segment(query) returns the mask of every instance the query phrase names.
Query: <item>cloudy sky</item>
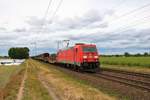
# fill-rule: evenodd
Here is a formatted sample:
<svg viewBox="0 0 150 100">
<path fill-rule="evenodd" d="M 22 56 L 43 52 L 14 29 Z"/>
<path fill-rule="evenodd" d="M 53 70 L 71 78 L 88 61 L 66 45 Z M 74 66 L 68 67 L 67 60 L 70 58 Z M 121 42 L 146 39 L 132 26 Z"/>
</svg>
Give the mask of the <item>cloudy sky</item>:
<svg viewBox="0 0 150 100">
<path fill-rule="evenodd" d="M 7 55 L 7 50 L 11 47 L 20 47 L 28 46 L 31 50 L 31 54 L 33 55 L 37 53 L 46 52 L 55 52 L 57 47 L 57 42 L 66 39 L 70 39 L 70 46 L 78 42 L 91 43 L 96 44 L 98 49 L 100 53 L 105 54 L 120 54 L 126 51 L 133 53 L 142 52 L 150 52 L 150 0 L 61 0 L 52 0 L 48 13 L 45 12 L 48 6 L 49 0 L 0 0 L 0 55 Z M 37 48 L 35 53 L 35 42 Z M 63 45 L 60 46 L 63 47 Z"/>
</svg>

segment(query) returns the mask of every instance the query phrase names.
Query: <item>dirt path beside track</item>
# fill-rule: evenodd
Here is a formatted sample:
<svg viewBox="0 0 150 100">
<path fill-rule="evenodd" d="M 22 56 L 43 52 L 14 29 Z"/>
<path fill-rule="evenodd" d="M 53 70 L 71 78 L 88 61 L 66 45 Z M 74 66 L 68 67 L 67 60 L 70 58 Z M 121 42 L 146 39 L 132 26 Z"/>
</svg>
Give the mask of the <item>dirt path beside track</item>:
<svg viewBox="0 0 150 100">
<path fill-rule="evenodd" d="M 25 79 L 24 89 L 20 91 L 23 93 L 20 93 L 20 98 L 22 98 L 17 100 L 53 100 L 53 99 L 48 90 L 45 83 L 43 83 L 43 81 L 40 80 L 43 80 L 38 77 L 38 71 L 39 71 L 37 67 L 32 61 L 30 58 L 28 61 L 27 76 L 28 76 L 26 80 Z"/>
<path fill-rule="evenodd" d="M 57 95 L 56 94 L 54 91 L 54 88 L 49 85 L 44 78 L 45 77 L 43 77 L 39 75 L 38 76 L 38 77 L 40 81 L 43 85 L 48 91 L 50 96 L 51 96 L 53 100 L 63 100 Z"/>
<path fill-rule="evenodd" d="M 25 82 L 27 78 L 27 74 L 28 62 L 26 62 L 26 68 L 23 79 L 22 80 L 19 90 L 17 95 L 17 99 L 15 100 L 22 100 L 23 96 L 24 88 Z"/>
</svg>

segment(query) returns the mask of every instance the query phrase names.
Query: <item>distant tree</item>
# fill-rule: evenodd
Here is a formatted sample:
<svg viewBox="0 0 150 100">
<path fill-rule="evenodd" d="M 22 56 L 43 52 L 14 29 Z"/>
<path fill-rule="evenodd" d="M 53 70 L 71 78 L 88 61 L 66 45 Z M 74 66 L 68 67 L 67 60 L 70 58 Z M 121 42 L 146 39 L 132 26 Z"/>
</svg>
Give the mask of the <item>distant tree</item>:
<svg viewBox="0 0 150 100">
<path fill-rule="evenodd" d="M 143 56 L 139 53 L 135 54 L 136 58 L 137 57 Z"/>
<path fill-rule="evenodd" d="M 144 56 L 148 56 L 149 55 L 146 51 L 144 54 Z"/>
<path fill-rule="evenodd" d="M 127 51 L 126 53 L 125 51 L 124 56 L 129 57 L 130 55 Z"/>
<path fill-rule="evenodd" d="M 29 50 L 30 52 L 29 48 L 25 47 L 23 48 L 10 48 L 8 52 L 9 57 L 15 59 L 24 59 L 29 58 Z"/>
<path fill-rule="evenodd" d="M 120 55 L 115 55 L 115 57 L 120 57 Z"/>
</svg>

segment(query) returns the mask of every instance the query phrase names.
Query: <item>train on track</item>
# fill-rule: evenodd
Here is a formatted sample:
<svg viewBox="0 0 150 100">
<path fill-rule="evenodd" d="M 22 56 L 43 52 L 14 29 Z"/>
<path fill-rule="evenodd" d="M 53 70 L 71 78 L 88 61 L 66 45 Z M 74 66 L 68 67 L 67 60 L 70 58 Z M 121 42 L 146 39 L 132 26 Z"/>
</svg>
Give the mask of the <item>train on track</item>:
<svg viewBox="0 0 150 100">
<path fill-rule="evenodd" d="M 53 64 L 58 64 L 62 66 L 66 66 L 64 67 L 68 68 L 78 71 L 85 71 L 96 72 L 100 70 L 100 68 L 99 55 L 95 44 L 88 44 L 78 43 L 76 44 L 72 47 L 71 47 L 64 49 L 59 50 L 56 54 L 54 54 L 44 53 L 37 56 L 35 56 L 32 58 L 39 60 Z"/>
</svg>

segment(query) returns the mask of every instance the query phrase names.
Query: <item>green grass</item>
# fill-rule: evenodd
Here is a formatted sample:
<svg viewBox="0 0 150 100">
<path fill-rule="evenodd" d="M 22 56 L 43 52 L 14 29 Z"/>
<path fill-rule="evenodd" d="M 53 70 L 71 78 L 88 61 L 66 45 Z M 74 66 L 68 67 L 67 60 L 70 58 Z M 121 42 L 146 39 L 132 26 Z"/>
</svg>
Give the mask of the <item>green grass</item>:
<svg viewBox="0 0 150 100">
<path fill-rule="evenodd" d="M 9 81 L 11 76 L 14 75 L 20 71 L 22 67 L 20 66 L 0 66 L 0 88 L 4 88 Z"/>
<path fill-rule="evenodd" d="M 138 66 L 150 68 L 150 57 L 100 57 L 100 60 L 101 64 L 113 65 L 117 65 L 132 66 Z"/>
<path fill-rule="evenodd" d="M 25 66 L 26 64 L 24 63 L 18 66 L 1 66 L 0 69 L 0 83 L 1 87 L 0 92 L 0 99 L 9 100 L 15 100 L 16 98 L 16 96 L 18 92 L 21 82 L 24 72 Z"/>
<path fill-rule="evenodd" d="M 11 66 L 7 67 L 3 67 L 5 66 L 1 67 L 0 68 L 0 88 L 1 88 L 5 87 L 6 83 L 8 83 L 10 76 L 12 76 L 13 73 L 14 75 L 14 73 L 17 69 L 19 67 L 15 66 L 11 67 L 13 66 L 9 67 Z"/>
<path fill-rule="evenodd" d="M 38 78 L 37 71 L 38 71 L 36 67 L 31 65 L 31 61 L 29 64 L 29 68 L 27 70 L 27 74 L 28 72 L 27 77 L 25 84 L 25 88 L 23 100 L 52 100 L 52 99 L 49 95 L 48 91 L 47 90 L 41 83 Z"/>
</svg>

